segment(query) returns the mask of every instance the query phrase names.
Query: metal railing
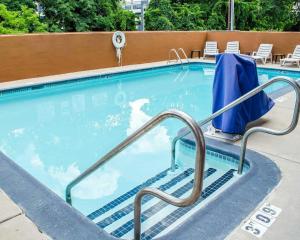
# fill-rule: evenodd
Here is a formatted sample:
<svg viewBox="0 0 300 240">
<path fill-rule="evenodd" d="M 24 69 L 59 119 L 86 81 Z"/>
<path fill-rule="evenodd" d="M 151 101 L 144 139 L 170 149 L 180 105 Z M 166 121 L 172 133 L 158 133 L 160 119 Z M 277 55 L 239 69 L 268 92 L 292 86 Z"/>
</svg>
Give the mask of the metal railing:
<svg viewBox="0 0 300 240">
<path fill-rule="evenodd" d="M 169 54 L 169 58 L 167 63 L 169 63 L 173 61 L 175 60 L 173 60 L 171 59 L 172 53 L 174 53 L 177 59 L 175 61 L 178 62 L 178 61 L 182 64 L 183 64 L 182 60 L 179 55 L 176 49 L 172 48 L 174 49 L 170 49 Z"/>
<path fill-rule="evenodd" d="M 181 52 L 186 60 L 188 64 L 190 62 L 184 50 L 182 49 L 184 48 L 179 48 L 177 51 L 174 47 L 173 49 L 170 49 L 169 54 L 169 58 L 167 63 L 169 63 L 173 61 L 179 62 L 178 61 L 182 64 L 183 64 L 182 58 L 181 58 L 179 53 Z M 171 59 L 172 53 L 174 53 L 177 59 L 175 60 L 173 60 Z"/>
<path fill-rule="evenodd" d="M 190 62 L 183 48 L 179 48 L 177 51 L 179 56 L 180 51 L 181 52 L 188 63 Z"/>
<path fill-rule="evenodd" d="M 196 202 L 201 193 L 203 184 L 203 177 L 205 157 L 205 140 L 201 129 L 195 120 L 192 119 L 189 115 L 177 110 L 170 110 L 161 113 L 153 118 L 137 130 L 118 145 L 100 159 L 66 186 L 66 199 L 67 203 L 72 204 L 71 189 L 105 163 L 149 131 L 165 119 L 170 118 L 176 118 L 186 123 L 193 133 L 196 141 L 196 158 L 195 167 L 194 184 L 192 192 L 189 196 L 183 199 L 177 198 L 158 189 L 152 188 L 145 188 L 139 191 L 136 196 L 134 202 L 134 232 L 135 240 L 140 240 L 141 224 L 141 203 L 143 196 L 149 194 L 155 196 L 168 203 L 180 207 L 188 206 Z"/>
<path fill-rule="evenodd" d="M 238 169 L 238 173 L 241 174 L 243 169 L 243 165 L 245 156 L 247 141 L 250 135 L 256 132 L 261 132 L 270 134 L 275 135 L 284 135 L 289 133 L 294 130 L 297 125 L 299 119 L 300 99 L 300 87 L 296 81 L 288 77 L 282 77 L 273 77 L 270 81 L 259 86 L 237 99 L 211 115 L 207 118 L 203 120 L 198 123 L 200 127 L 208 123 L 215 118 L 219 116 L 225 112 L 252 97 L 260 92 L 267 87 L 275 83 L 280 82 L 284 82 L 288 84 L 292 87 L 295 92 L 295 97 L 296 97 L 293 114 L 292 120 L 290 124 L 286 129 L 282 130 L 273 130 L 268 128 L 260 127 L 255 127 L 251 128 L 244 134 L 241 145 L 241 149 L 240 160 Z M 171 163 L 171 167 L 172 171 L 175 171 L 176 153 L 176 145 L 179 140 L 187 135 L 191 132 L 187 130 L 181 134 L 173 139 L 172 144 L 172 149 L 171 156 L 172 154 Z"/>
<path fill-rule="evenodd" d="M 143 196 L 148 195 L 152 195 L 170 204 L 180 207 L 188 206 L 196 202 L 201 193 L 203 185 L 203 178 L 205 158 L 205 141 L 201 127 L 223 113 L 252 97 L 267 87 L 277 82 L 285 82 L 292 86 L 296 94 L 296 98 L 292 121 L 287 129 L 279 131 L 261 127 L 255 127 L 248 130 L 243 137 L 242 144 L 239 168 L 238 172 L 241 174 L 245 155 L 247 140 L 249 136 L 255 132 L 262 132 L 277 135 L 282 135 L 287 134 L 293 130 L 296 126 L 299 118 L 300 98 L 300 87 L 297 82 L 287 77 L 275 77 L 268 82 L 259 86 L 216 112 L 204 120 L 198 123 L 188 115 L 178 110 L 169 110 L 157 115 L 137 130 L 95 163 L 66 186 L 66 201 L 72 205 L 71 189 L 105 163 L 122 151 L 157 125 L 164 120 L 168 118 L 175 118 L 180 120 L 187 124 L 190 129 L 173 139 L 172 146 L 172 162 L 171 166 L 172 170 L 175 170 L 175 154 L 176 144 L 179 139 L 186 136 L 192 132 L 194 136 L 196 145 L 196 159 L 195 166 L 194 185 L 191 194 L 187 197 L 183 199 L 177 198 L 158 189 L 148 187 L 139 191 L 136 196 L 134 202 L 134 240 L 140 240 L 141 228 L 141 204 Z"/>
<path fill-rule="evenodd" d="M 203 184 L 203 177 L 205 157 L 205 140 L 201 129 L 195 120 L 192 119 L 189 115 L 177 110 L 169 110 L 156 116 L 137 130 L 90 167 L 67 185 L 66 192 L 66 201 L 70 204 L 72 204 L 71 190 L 76 185 L 96 170 L 106 162 L 112 158 L 149 131 L 161 122 L 167 118 L 176 118 L 186 123 L 194 134 L 196 145 L 196 157 L 194 181 L 194 186 L 191 195 L 183 199 L 177 198 L 162 191 L 154 188 L 145 188 L 139 191 L 136 196 L 134 202 L 134 232 L 135 240 L 139 240 L 141 231 L 141 223 L 140 219 L 141 215 L 141 203 L 143 196 L 149 194 L 155 196 L 168 203 L 180 207 L 188 206 L 196 202 L 201 193 Z"/>
</svg>

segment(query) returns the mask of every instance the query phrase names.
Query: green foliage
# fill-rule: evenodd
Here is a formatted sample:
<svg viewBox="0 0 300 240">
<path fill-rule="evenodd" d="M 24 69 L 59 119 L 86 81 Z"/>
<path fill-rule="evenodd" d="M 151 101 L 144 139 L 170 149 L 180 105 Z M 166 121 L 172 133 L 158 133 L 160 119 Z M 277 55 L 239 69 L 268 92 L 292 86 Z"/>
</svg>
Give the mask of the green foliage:
<svg viewBox="0 0 300 240">
<path fill-rule="evenodd" d="M 9 10 L 15 10 L 20 11 L 23 5 L 29 8 L 35 9 L 36 6 L 33 0 L 0 0 L 0 4 L 4 4 L 7 8 Z"/>
<path fill-rule="evenodd" d="M 106 31 L 123 30 L 135 30 L 136 21 L 135 16 L 132 12 L 122 9 L 120 5 L 120 0 L 8 0 L 0 0 L 0 33 L 25 33 L 45 31 L 57 32 Z M 145 14 L 145 26 L 147 30 L 224 30 L 227 28 L 228 0 L 151 0 L 148 8 Z M 300 4 L 299 0 L 235 0 L 235 27 L 239 30 L 265 30 L 288 31 L 300 31 Z M 35 12 L 37 3 L 41 4 L 43 8 L 45 16 L 40 20 Z"/>
<path fill-rule="evenodd" d="M 174 28 L 172 21 L 175 17 L 175 12 L 172 8 L 171 4 L 169 0 L 154 0 L 150 2 L 149 7 L 145 14 L 145 28 L 148 30 L 173 30 Z"/>
<path fill-rule="evenodd" d="M 66 32 L 99 31 L 126 30 L 134 30 L 135 26 L 135 15 L 132 13 L 121 9 L 118 0 L 40 0 L 43 6 L 45 15 L 45 22 L 48 24 L 50 32 L 57 32 L 61 31 Z"/>
<path fill-rule="evenodd" d="M 4 4 L 0 4 L 0 34 L 26 33 L 39 32 L 45 32 L 47 27 L 47 26 L 39 21 L 39 17 L 38 16 L 33 9 L 31 9 L 25 6 L 21 6 L 21 9 L 18 11 L 11 11 L 7 9 L 7 8 Z"/>
<path fill-rule="evenodd" d="M 121 9 L 114 14 L 114 28 L 117 30 L 123 31 L 130 30 L 135 30 L 136 26 L 135 18 L 135 14 L 133 12 Z"/>
<path fill-rule="evenodd" d="M 161 18 L 158 22 L 158 19 L 162 17 L 164 18 L 163 22 L 167 23 L 167 30 L 200 30 L 204 29 L 213 30 L 224 30 L 227 28 L 228 6 L 229 0 L 151 0 L 149 7 L 146 12 L 145 16 L 145 25 L 147 30 L 166 30 L 162 27 Z M 300 9 L 299 0 L 235 0 L 235 21 L 236 29 L 241 30 L 270 30 L 285 31 L 290 30 L 299 31 L 300 27 Z M 294 8 L 298 6 L 298 10 Z"/>
</svg>

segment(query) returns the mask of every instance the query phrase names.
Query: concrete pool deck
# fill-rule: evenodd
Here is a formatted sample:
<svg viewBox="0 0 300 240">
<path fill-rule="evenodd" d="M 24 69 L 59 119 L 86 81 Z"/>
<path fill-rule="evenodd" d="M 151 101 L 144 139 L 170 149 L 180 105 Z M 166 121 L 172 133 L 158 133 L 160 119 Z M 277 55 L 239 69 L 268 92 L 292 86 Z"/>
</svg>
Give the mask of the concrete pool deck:
<svg viewBox="0 0 300 240">
<path fill-rule="evenodd" d="M 282 136 L 280 137 L 258 133 L 250 137 L 247 148 L 258 152 L 268 157 L 274 161 L 280 169 L 282 173 L 282 179 L 278 186 L 267 196 L 262 204 L 257 206 L 256 210 L 249 214 L 249 216 L 246 220 L 253 215 L 253 213 L 259 209 L 263 203 L 269 203 L 282 209 L 281 213 L 273 224 L 268 229 L 261 239 L 270 240 L 279 240 L 283 239 L 296 240 L 300 238 L 300 230 L 299 226 L 300 218 L 300 189 L 298 186 L 300 179 L 300 122 L 294 131 L 288 135 Z M 294 98 L 293 92 L 285 95 L 277 100 L 274 109 L 263 118 L 264 122 L 262 126 L 278 129 L 283 129 L 289 124 L 293 110 Z M 225 239 L 230 240 L 242 240 L 255 239 L 257 238 L 240 229 L 243 223 L 242 223 Z"/>
<path fill-rule="evenodd" d="M 300 217 L 300 190 L 296 185 L 300 178 L 300 123 L 297 128 L 289 135 L 279 137 L 262 134 L 256 134 L 250 137 L 248 145 L 249 149 L 256 151 L 270 158 L 278 165 L 282 172 L 282 179 L 279 185 L 266 198 L 264 202 L 268 202 L 281 208 L 282 212 L 274 223 L 268 230 L 261 239 L 273 240 L 282 239 L 299 239 L 300 231 L 298 224 Z M 15 205 L 7 196 L 4 192 L 0 190 L 0 239 L 10 240 L 11 239 L 15 240 L 22 239 L 22 240 L 49 239 L 46 235 L 40 232 L 34 224 L 25 215 L 19 206 Z M 0 84 L 0 89 L 14 88 L 19 86 L 39 84 L 42 82 L 51 82 L 64 77 L 70 78 L 86 76 L 86 74 L 93 75 L 106 73 L 114 71 L 134 70 L 138 68 L 150 68 L 167 63 L 163 62 L 135 65 L 118 68 L 103 69 L 97 70 L 32 79 Z M 293 94 L 289 93 L 276 100 L 276 105 L 274 109 L 263 118 L 262 125 L 274 128 L 285 128 L 289 123 L 293 108 Z M 255 239 L 256 238 L 241 229 L 242 222 L 226 239 L 237 240 Z M 282 68 L 277 65 L 268 64 L 263 66 L 285 70 L 293 70 L 300 71 L 296 68 Z M 214 62 L 211 59 L 204 62 Z M 193 60 L 196 62 L 203 60 Z M 249 217 L 253 214 L 252 212 Z"/>
</svg>

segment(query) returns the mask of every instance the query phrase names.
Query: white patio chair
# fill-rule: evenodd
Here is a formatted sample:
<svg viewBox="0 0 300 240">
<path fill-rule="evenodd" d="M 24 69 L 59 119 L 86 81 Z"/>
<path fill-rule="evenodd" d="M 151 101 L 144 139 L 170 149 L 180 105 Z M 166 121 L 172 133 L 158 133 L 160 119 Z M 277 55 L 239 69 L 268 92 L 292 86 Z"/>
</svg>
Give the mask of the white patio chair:
<svg viewBox="0 0 300 240">
<path fill-rule="evenodd" d="M 239 41 L 230 41 L 232 42 L 227 42 L 227 46 L 225 52 L 226 53 L 240 54 L 239 45 Z"/>
<path fill-rule="evenodd" d="M 292 54 L 288 54 L 286 58 L 280 60 L 280 62 L 281 66 L 285 65 L 287 63 L 297 64 L 298 67 L 300 67 L 300 45 L 297 45 L 295 48 L 293 53 Z"/>
<path fill-rule="evenodd" d="M 219 49 L 217 47 L 217 42 L 213 41 L 207 41 L 206 44 L 203 55 L 203 59 L 204 58 L 207 56 L 217 56 L 215 55 L 219 54 Z"/>
<path fill-rule="evenodd" d="M 270 60 L 272 63 L 272 52 L 273 44 L 260 44 L 260 45 L 257 52 L 254 52 L 253 51 L 252 56 L 253 59 L 262 61 L 263 64 L 266 64 L 267 60 Z"/>
</svg>

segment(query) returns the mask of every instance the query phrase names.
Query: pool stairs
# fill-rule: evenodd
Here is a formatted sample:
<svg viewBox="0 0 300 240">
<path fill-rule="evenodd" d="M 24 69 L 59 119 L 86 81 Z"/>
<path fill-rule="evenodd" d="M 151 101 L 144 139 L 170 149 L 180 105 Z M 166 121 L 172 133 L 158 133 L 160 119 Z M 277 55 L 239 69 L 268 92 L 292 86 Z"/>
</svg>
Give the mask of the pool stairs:
<svg viewBox="0 0 300 240">
<path fill-rule="evenodd" d="M 253 133 L 260 132 L 279 136 L 288 134 L 296 128 L 298 122 L 300 110 L 300 87 L 296 81 L 287 77 L 275 77 L 268 82 L 259 86 L 212 114 L 207 118 L 198 123 L 188 115 L 180 111 L 173 109 L 158 114 L 133 133 L 73 180 L 66 186 L 66 202 L 72 205 L 72 197 L 71 192 L 72 188 L 116 155 L 167 118 L 176 118 L 186 123 L 190 129 L 182 132 L 172 140 L 172 159 L 171 168 L 175 170 L 176 143 L 184 138 L 190 138 L 191 132 L 194 136 L 193 142 L 196 147 L 196 162 L 195 166 L 196 170 L 185 170 L 184 175 L 176 176 L 172 174 L 167 174 L 170 169 L 165 172 L 158 180 L 151 181 L 152 178 L 87 216 L 100 227 L 102 226 L 104 230 L 117 237 L 122 238 L 132 239 L 134 229 L 134 239 L 138 240 L 143 239 L 151 239 L 165 233 L 171 225 L 183 220 L 196 209 L 206 201 L 208 197 L 212 197 L 224 184 L 234 177 L 236 170 L 232 169 L 226 172 L 219 173 L 216 169 L 212 170 L 208 169 L 204 171 L 205 151 L 205 142 L 201 127 L 210 122 L 210 121 L 262 91 L 267 87 L 278 82 L 284 82 L 292 87 L 296 95 L 296 99 L 292 119 L 290 124 L 286 129 L 280 130 L 275 130 L 263 127 L 253 127 L 247 130 L 244 135 L 241 142 L 241 149 L 238 169 L 237 173 L 242 175 L 247 145 L 247 140 Z M 175 177 L 182 180 L 167 180 L 169 176 Z M 170 182 L 175 182 L 177 183 L 168 188 Z M 164 200 L 163 203 L 152 195 Z M 135 209 L 135 217 L 133 220 L 133 212 Z M 195 172 L 188 176 L 188 172 Z M 153 187 L 145 190 L 147 186 Z M 136 201 L 133 207 L 134 198 Z"/>
<path fill-rule="evenodd" d="M 176 197 L 181 198 L 188 196 L 191 192 L 193 187 L 193 182 L 194 168 L 188 168 L 182 171 L 176 170 L 176 174 L 169 172 L 172 170 L 169 168 L 151 178 L 98 209 L 87 216 L 101 228 L 118 238 L 127 239 L 133 239 L 134 229 L 134 220 L 133 218 L 134 204 L 133 205 L 135 195 L 142 189 L 146 187 L 154 187 L 171 194 Z M 212 168 L 205 169 L 203 190 L 201 196 L 196 203 L 187 207 L 183 207 L 179 208 L 158 199 L 150 195 L 143 196 L 142 205 L 142 215 L 141 219 L 142 225 L 141 239 L 148 240 L 166 233 L 179 224 L 201 207 L 210 199 L 218 193 L 220 188 L 233 179 L 234 174 L 237 170 L 231 169 L 227 172 Z"/>
</svg>

